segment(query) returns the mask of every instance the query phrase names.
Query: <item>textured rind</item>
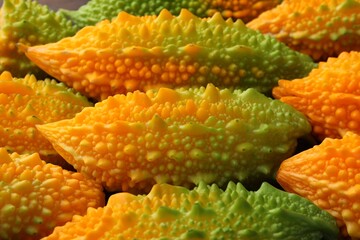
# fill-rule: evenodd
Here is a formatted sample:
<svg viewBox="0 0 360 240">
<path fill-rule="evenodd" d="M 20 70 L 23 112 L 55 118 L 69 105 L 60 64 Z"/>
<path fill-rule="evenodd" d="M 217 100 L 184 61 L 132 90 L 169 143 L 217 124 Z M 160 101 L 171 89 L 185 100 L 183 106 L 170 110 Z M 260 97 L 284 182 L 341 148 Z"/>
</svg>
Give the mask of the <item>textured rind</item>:
<svg viewBox="0 0 360 240">
<path fill-rule="evenodd" d="M 156 91 L 151 89 L 145 93 L 137 91 L 126 95 L 116 95 L 96 104 L 94 108 L 87 108 L 71 119 L 37 126 L 39 130 L 53 145 L 56 150 L 76 169 L 100 182 L 110 191 L 137 189 L 150 189 L 154 183 L 171 183 L 178 185 L 190 186 L 201 181 L 223 185 L 232 179 L 257 183 L 267 178 L 271 178 L 281 161 L 290 156 L 296 147 L 298 138 L 310 132 L 310 126 L 305 117 L 288 105 L 276 100 L 270 99 L 253 89 L 231 91 L 227 89 L 220 90 L 210 84 L 206 87 L 173 90 L 164 87 Z"/>
<path fill-rule="evenodd" d="M 87 208 L 91 207 L 95 208 L 104 206 L 105 198 L 101 186 L 94 181 L 86 178 L 83 174 L 64 170 L 60 167 L 52 164 L 48 164 L 41 160 L 38 154 L 24 155 L 20 155 L 16 153 L 9 155 L 5 148 L 0 148 L 0 238 L 3 240 L 35 240 L 48 235 L 53 231 L 54 227 L 62 225 L 71 220 L 72 216 L 86 214 Z"/>
<path fill-rule="evenodd" d="M 95 26 L 89 26 L 82 29 L 73 37 L 66 38 L 54 43 L 30 47 L 24 45 L 20 47 L 30 59 L 49 74 L 91 98 L 102 99 L 115 94 L 138 90 L 144 91 L 148 89 L 163 86 L 171 87 L 188 86 L 205 86 L 208 82 L 220 87 L 235 87 L 243 89 L 252 87 L 262 92 L 269 92 L 277 84 L 277 80 L 283 78 L 290 79 L 306 76 L 316 65 L 311 58 L 292 50 L 272 37 L 267 36 L 248 28 L 239 20 L 234 23 L 231 19 L 225 21 L 218 12 L 212 18 L 200 19 L 184 8 L 178 16 L 171 15 L 169 11 L 163 9 L 158 16 L 137 17 L 122 11 L 116 18 L 111 21 L 104 20 Z"/>
<path fill-rule="evenodd" d="M 357 0 L 322 0 L 300 1 L 284 0 L 281 4 L 274 8 L 263 13 L 258 17 L 246 24 L 248 27 L 273 36 L 293 49 L 309 55 L 316 61 L 324 61 L 329 57 L 337 57 L 342 51 L 360 51 L 360 2 Z"/>
<path fill-rule="evenodd" d="M 261 13 L 274 7 L 280 3 L 280 0 L 255 0 L 239 1 L 235 0 L 227 1 L 223 0 L 219 1 L 203 0 L 154 0 L 150 1 L 140 0 L 91 0 L 76 10 L 59 9 L 59 13 L 64 15 L 72 20 L 73 22 L 79 29 L 90 25 L 94 25 L 104 19 L 111 19 L 117 16 L 119 12 L 123 11 L 137 16 L 154 15 L 159 14 L 162 9 L 168 9 L 172 14 L 176 15 L 180 13 L 181 9 L 187 9 L 199 17 L 212 17 L 216 12 L 220 12 L 224 18 L 229 18 L 240 19 L 245 22 L 247 22 L 257 17 Z"/>
<path fill-rule="evenodd" d="M 360 79 L 360 52 L 351 51 L 353 52 L 343 52 L 336 58 L 330 58 L 325 62 L 320 62 L 319 67 L 312 70 L 308 76 L 301 79 L 287 80 L 279 80 L 279 85 L 273 89 L 273 96 L 278 99 L 292 106 L 307 116 L 313 128 L 313 135 L 322 140 L 326 137 L 339 138 L 347 131 L 352 131 L 360 134 L 360 87 L 359 83 Z"/>
<path fill-rule="evenodd" d="M 17 45 L 19 43 L 33 46 L 31 45 L 45 44 L 51 42 L 55 42 L 65 37 L 75 34 L 77 29 L 73 26 L 70 20 L 68 20 L 63 16 L 51 10 L 46 6 L 40 4 L 36 1 L 24 0 L 4 0 L 0 12 L 0 73 L 4 71 L 9 71 L 16 77 L 23 77 L 29 73 L 36 74 L 36 76 L 41 78 L 46 76 L 46 74 L 26 57 L 24 53 L 18 50 Z"/>
<path fill-rule="evenodd" d="M 0 76 L 0 147 L 4 147 L 10 152 L 16 152 L 20 154 L 38 152 L 45 161 L 58 161 L 57 164 L 65 162 L 53 148 L 50 142 L 41 135 L 34 125 L 52 122 L 73 117 L 85 107 L 94 106 L 87 99 L 66 86 L 51 79 L 39 80 L 33 75 L 27 75 L 23 78 L 15 78 L 8 72 L 3 72 Z"/>
<path fill-rule="evenodd" d="M 104 208 L 90 209 L 84 217 L 77 217 L 62 227 L 56 228 L 52 234 L 42 240 L 69 239 L 149 239 L 261 239 L 265 240 L 286 239 L 313 240 L 324 239 L 337 239 L 338 230 L 335 219 L 329 214 L 305 199 L 293 194 L 287 193 L 273 187 L 267 183 L 263 183 L 260 189 L 255 192 L 247 191 L 240 183 L 236 184 L 230 182 L 224 191 L 214 185 L 201 184 L 192 190 L 165 184 L 155 185 L 147 196 L 143 195 L 134 196 L 128 193 L 119 193 L 111 196 L 108 203 Z"/>
<path fill-rule="evenodd" d="M 321 144 L 300 153 L 284 161 L 281 165 L 277 175 L 277 180 L 286 191 L 297 193 L 313 202 L 321 208 L 327 211 L 337 219 L 338 226 L 341 228 L 344 236 L 348 235 L 354 239 L 360 238 L 360 173 L 360 163 L 359 159 L 360 151 L 360 136 L 348 131 L 342 139 L 338 139 L 326 138 Z"/>
</svg>

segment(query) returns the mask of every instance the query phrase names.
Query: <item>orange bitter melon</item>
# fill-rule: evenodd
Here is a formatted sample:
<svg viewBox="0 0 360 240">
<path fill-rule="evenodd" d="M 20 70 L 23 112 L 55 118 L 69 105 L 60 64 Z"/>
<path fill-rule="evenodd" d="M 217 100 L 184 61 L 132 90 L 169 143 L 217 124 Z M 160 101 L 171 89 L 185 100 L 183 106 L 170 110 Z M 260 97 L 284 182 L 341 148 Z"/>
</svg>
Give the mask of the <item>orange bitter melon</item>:
<svg viewBox="0 0 360 240">
<path fill-rule="evenodd" d="M 360 163 L 359 159 L 360 153 L 360 135 L 348 131 L 342 139 L 326 138 L 321 144 L 297 154 L 283 162 L 280 167 L 277 174 L 277 180 L 285 190 L 296 193 L 308 199 L 313 202 L 322 209 L 326 210 L 336 218 L 338 225 L 341 229 L 344 236 L 348 235 L 353 239 L 360 239 Z"/>
<path fill-rule="evenodd" d="M 0 148 L 0 239 L 5 240 L 37 240 L 50 234 L 56 226 L 60 226 L 71 220 L 74 215 L 81 215 L 86 213 L 87 208 L 91 207 L 95 208 L 104 206 L 105 198 L 101 185 L 79 173 L 64 170 L 59 166 L 43 162 L 37 153 L 31 154 L 20 155 L 16 153 L 8 154 L 5 148 Z"/>
<path fill-rule="evenodd" d="M 265 34 L 270 34 L 293 49 L 309 55 L 316 61 L 325 61 L 329 57 L 337 57 L 341 52 L 348 51 L 360 51 L 360 0 L 302 0 L 298 1 L 288 0 L 284 0 L 281 4 L 274 8 L 263 13 L 257 18 L 248 23 L 247 26 L 260 31 Z"/>
<path fill-rule="evenodd" d="M 297 138 L 310 132 L 310 125 L 303 115 L 288 105 L 265 96 L 254 89 L 240 90 L 219 89 L 210 84 L 206 87 L 173 90 L 166 88 L 144 92 L 137 91 L 123 95 L 116 95 L 96 104 L 95 107 L 85 108 L 73 118 L 37 126 L 40 132 L 52 143 L 54 147 L 74 168 L 101 183 L 110 191 L 129 190 L 148 190 L 155 183 L 170 183 L 189 187 L 201 181 L 223 185 L 232 179 L 241 180 L 249 186 L 270 178 L 281 162 L 292 154 L 297 144 Z"/>
<path fill-rule="evenodd" d="M 329 58 L 327 62 L 320 62 L 319 67 L 312 70 L 308 76 L 301 79 L 289 80 L 280 80 L 279 85 L 273 89 L 273 96 L 291 105 L 306 115 L 313 126 L 313 135 L 321 140 L 327 137 L 339 138 L 347 131 L 352 131 L 360 134 L 360 88 L 359 84 L 360 78 L 360 52 L 344 52 L 336 58 Z"/>
<path fill-rule="evenodd" d="M 16 78 L 6 71 L 0 75 L 0 147 L 4 147 L 10 152 L 16 152 L 20 154 L 27 153 L 39 153 L 44 160 L 59 164 L 65 163 L 52 146 L 50 142 L 39 133 L 35 126 L 37 125 L 74 117 L 75 114 L 81 111 L 84 107 L 93 106 L 87 99 L 66 86 L 51 79 L 39 80 L 33 75 L 27 75 L 23 78 Z"/>
</svg>

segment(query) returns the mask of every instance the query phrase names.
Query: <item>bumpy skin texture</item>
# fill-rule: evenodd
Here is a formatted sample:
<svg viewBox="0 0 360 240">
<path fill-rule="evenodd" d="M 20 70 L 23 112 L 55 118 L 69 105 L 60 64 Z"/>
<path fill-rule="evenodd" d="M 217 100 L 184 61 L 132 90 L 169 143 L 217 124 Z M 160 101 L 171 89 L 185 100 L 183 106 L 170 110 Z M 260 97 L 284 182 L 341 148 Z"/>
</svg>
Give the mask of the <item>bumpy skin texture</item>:
<svg viewBox="0 0 360 240">
<path fill-rule="evenodd" d="M 159 91 L 150 90 L 146 93 L 137 91 L 126 95 L 116 95 L 96 104 L 94 108 L 86 108 L 74 118 L 37 126 L 39 130 L 53 145 L 56 150 L 77 170 L 96 179 L 111 191 L 134 189 L 144 189 L 149 190 L 154 183 L 172 183 L 178 185 L 190 186 L 201 181 L 223 185 L 232 179 L 244 181 L 261 181 L 270 176 L 283 160 L 291 155 L 297 143 L 297 138 L 310 132 L 310 125 L 304 116 L 285 103 L 265 97 L 252 88 L 242 92 L 238 90 L 232 92 L 228 89 L 220 90 L 210 84 L 206 87 L 174 90 L 162 87 Z"/>
<path fill-rule="evenodd" d="M 45 73 L 27 58 L 23 52 L 18 50 L 16 45 L 19 43 L 30 45 L 45 44 L 51 42 L 55 42 L 66 36 L 70 36 L 76 33 L 76 29 L 71 22 L 61 15 L 40 4 L 36 1 L 24 0 L 4 0 L 0 12 L 0 73 L 4 71 L 10 71 L 15 77 L 23 77 L 29 73 L 36 74 L 37 77 L 45 77 Z"/>
<path fill-rule="evenodd" d="M 313 240 L 324 239 L 337 239 L 338 230 L 334 218 L 329 214 L 305 199 L 295 195 L 278 190 L 267 183 L 263 183 L 260 189 L 255 192 L 247 191 L 240 183 L 236 184 L 230 182 L 224 192 L 215 185 L 209 186 L 202 184 L 192 190 L 165 184 L 155 185 L 147 196 L 141 195 L 135 196 L 128 193 L 119 193 L 111 196 L 106 207 L 95 209 L 89 209 L 87 215 L 80 217 L 75 217 L 72 221 L 61 227 L 56 228 L 53 234 L 42 240 L 69 239 L 189 239 L 260 239 L 266 240 L 285 239 Z"/>
<path fill-rule="evenodd" d="M 327 138 L 321 144 L 300 153 L 286 160 L 282 163 L 277 175 L 277 180 L 285 190 L 296 193 L 309 199 L 321 208 L 326 210 L 336 218 L 344 236 L 348 235 L 354 239 L 360 239 L 360 201 L 359 197 L 360 193 L 360 164 L 359 160 L 360 150 L 360 136 L 348 131 L 342 139 L 337 139 Z"/>
<path fill-rule="evenodd" d="M 222 0 L 218 1 L 208 0 L 154 0 L 150 1 L 144 0 L 90 0 L 87 4 L 82 6 L 77 10 L 72 10 L 60 9 L 59 12 L 72 20 L 74 24 L 78 26 L 79 29 L 90 25 L 94 25 L 104 19 L 111 19 L 117 16 L 119 12 L 124 11 L 130 14 L 139 16 L 150 15 L 158 15 L 162 9 L 168 9 L 172 14 L 176 15 L 180 13 L 181 9 L 187 9 L 198 17 L 212 17 L 216 12 L 220 12 L 224 18 L 229 18 L 240 19 L 245 22 L 247 22 L 257 17 L 259 14 L 276 6 L 282 1 L 278 0 L 249 0 L 245 1 L 231 0 Z"/>
<path fill-rule="evenodd" d="M 94 181 L 86 178 L 83 174 L 64 170 L 60 167 L 52 164 L 48 164 L 41 160 L 38 154 L 24 155 L 19 155 L 16 153 L 9 155 L 4 147 L 0 149 L 0 239 L 22 240 L 39 239 L 50 234 L 53 230 L 55 226 L 60 226 L 71 220 L 75 214 L 80 215 L 85 214 L 89 207 L 95 208 L 104 206 L 105 198 L 101 186 Z"/>
<path fill-rule="evenodd" d="M 337 57 L 342 51 L 360 51 L 360 4 L 359 0 L 315 0 L 307 1 L 303 0 L 299 1 L 288 0 L 284 0 L 281 4 L 274 8 L 263 13 L 257 18 L 248 23 L 247 26 L 260 31 L 265 34 L 270 34 L 293 49 L 309 55 L 316 61 L 324 61 L 329 57 Z"/>
<path fill-rule="evenodd" d="M 215 14 L 211 19 L 201 19 L 184 9 L 177 18 L 164 9 L 158 16 L 138 17 L 122 12 L 112 22 L 105 20 L 96 25 L 83 28 L 75 36 L 63 39 L 55 43 L 30 47 L 22 46 L 23 50 L 30 59 L 49 74 L 86 95 L 92 98 L 103 99 L 111 95 L 138 90 L 142 91 L 161 86 L 173 87 L 180 86 L 205 86 L 208 82 L 220 87 L 236 87 L 244 89 L 249 87 L 253 87 L 262 92 L 270 92 L 273 86 L 277 85 L 277 80 L 283 78 L 289 79 L 306 76 L 316 65 L 310 57 L 301 54 L 290 49 L 270 36 L 266 36 L 248 28 L 239 20 L 235 22 L 229 20 L 225 22 L 219 13 Z"/>
<path fill-rule="evenodd" d="M 320 62 L 318 68 L 312 70 L 308 76 L 302 79 L 288 80 L 279 80 L 279 86 L 273 89 L 273 96 L 286 103 L 291 105 L 306 115 L 313 126 L 313 134 L 320 141 L 326 137 L 339 138 L 347 131 L 353 131 L 360 134 L 360 88 L 359 84 L 360 78 L 360 52 L 344 52 L 336 58 L 329 58 L 327 62 Z"/>
<path fill-rule="evenodd" d="M 9 152 L 26 153 L 32 153 L 36 152 L 40 153 L 42 158 L 47 161 L 54 161 L 59 160 L 57 164 L 64 162 L 53 148 L 50 142 L 41 135 L 34 125 L 47 123 L 74 117 L 76 113 L 80 112 L 84 107 L 93 106 L 86 98 L 66 87 L 65 85 L 49 79 L 41 80 L 37 80 L 34 75 L 27 75 L 23 78 L 15 78 L 8 72 L 3 72 L 0 76 L 0 147 L 6 148 Z"/>
</svg>

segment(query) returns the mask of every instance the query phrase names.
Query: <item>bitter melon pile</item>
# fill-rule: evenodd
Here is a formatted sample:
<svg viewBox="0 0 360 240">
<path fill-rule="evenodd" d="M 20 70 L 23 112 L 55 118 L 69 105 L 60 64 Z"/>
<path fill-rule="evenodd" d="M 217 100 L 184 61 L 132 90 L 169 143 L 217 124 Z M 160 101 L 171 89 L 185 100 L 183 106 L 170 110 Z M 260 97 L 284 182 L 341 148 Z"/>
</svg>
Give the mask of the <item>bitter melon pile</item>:
<svg viewBox="0 0 360 240">
<path fill-rule="evenodd" d="M 360 0 L 282 0 L 215 1 L 207 0 L 135 0 L 91 0 L 77 10 L 54 10 L 34 0 L 4 0 L 0 10 L 0 239 L 42 240 L 51 239 L 189 239 L 360 239 L 360 44 Z"/>
</svg>

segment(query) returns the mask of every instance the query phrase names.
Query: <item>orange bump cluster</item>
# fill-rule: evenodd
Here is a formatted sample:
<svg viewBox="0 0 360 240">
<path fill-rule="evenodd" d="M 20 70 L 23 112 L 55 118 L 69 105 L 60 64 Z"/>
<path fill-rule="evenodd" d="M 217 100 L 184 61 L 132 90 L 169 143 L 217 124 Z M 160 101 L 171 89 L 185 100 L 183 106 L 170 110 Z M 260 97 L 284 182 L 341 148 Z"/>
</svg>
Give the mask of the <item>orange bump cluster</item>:
<svg viewBox="0 0 360 240">
<path fill-rule="evenodd" d="M 222 16 L 226 18 L 240 19 L 245 22 L 248 22 L 257 17 L 262 13 L 275 7 L 282 2 L 279 0 L 249 0 L 245 1 L 241 0 L 233 0 L 231 1 L 227 0 L 223 0 L 217 1 L 209 0 L 210 4 L 209 8 L 206 13 L 211 16 L 216 12 L 221 12 Z"/>
<path fill-rule="evenodd" d="M 284 0 L 281 4 L 274 8 L 263 13 L 257 18 L 248 23 L 247 26 L 260 31 L 265 34 L 270 34 L 293 49 L 304 53 L 311 56 L 315 61 L 324 61 L 329 57 L 337 57 L 342 51 L 360 51 L 360 32 L 358 27 L 360 23 L 360 2 L 357 0 L 322 0 L 300 1 Z"/>
<path fill-rule="evenodd" d="M 338 226 L 341 228 L 344 235 L 348 235 L 354 239 L 360 238 L 360 161 L 359 157 L 360 153 L 360 136 L 349 131 L 342 139 L 335 139 L 327 138 L 319 145 L 298 154 L 284 161 L 281 165 L 277 175 L 277 180 L 285 190 L 296 193 L 309 199 L 321 208 L 326 210 L 336 218 L 338 222 Z"/>
<path fill-rule="evenodd" d="M 49 79 L 41 80 L 37 80 L 34 75 L 27 75 L 23 78 L 15 78 L 8 72 L 3 72 L 0 76 L 0 147 L 5 147 L 9 152 L 26 153 L 31 153 L 38 152 L 41 156 L 45 158 L 58 155 L 51 145 L 38 131 L 35 126 L 38 124 L 42 124 L 63 119 L 71 118 L 85 107 L 93 105 L 84 97 L 65 86 L 65 85 Z"/>
<path fill-rule="evenodd" d="M 32 240 L 39 239 L 50 234 L 56 226 L 60 226 L 71 220 L 74 215 L 81 215 L 86 213 L 88 207 L 103 207 L 105 198 L 100 185 L 82 175 L 81 173 L 77 173 L 64 170 L 60 167 L 52 164 L 48 164 L 41 160 L 38 154 L 24 155 L 19 155 L 16 153 L 8 154 L 5 148 L 0 148 L 0 239 L 17 239 Z"/>
<path fill-rule="evenodd" d="M 54 147 L 75 169 L 95 179 L 111 191 L 138 189 L 149 189 L 153 184 L 166 182 L 178 185 L 191 186 L 202 181 L 209 183 L 215 182 L 222 186 L 232 179 L 255 182 L 270 176 L 282 160 L 291 155 L 296 145 L 297 138 L 310 132 L 310 125 L 304 116 L 286 104 L 266 97 L 252 88 L 243 92 L 239 90 L 219 89 L 210 84 L 206 87 L 174 90 L 166 88 L 144 92 L 137 91 L 123 95 L 116 95 L 96 104 L 94 108 L 86 108 L 74 118 L 37 126 L 40 132 L 52 143 Z"/>
<path fill-rule="evenodd" d="M 308 76 L 302 79 L 288 80 L 279 80 L 279 86 L 273 89 L 273 96 L 286 103 L 290 104 L 298 110 L 302 112 L 307 116 L 313 127 L 313 134 L 320 140 L 328 137 L 339 138 L 347 131 L 352 131 L 360 134 L 360 87 L 359 83 L 360 79 L 360 52 L 353 52 L 344 52 L 336 58 L 329 58 L 327 62 L 320 62 L 318 68 L 312 70 Z"/>
<path fill-rule="evenodd" d="M 306 76 L 315 65 L 310 57 L 296 52 L 269 36 L 264 35 L 246 27 L 242 21 L 224 20 L 219 13 L 208 19 L 203 19 L 196 16 L 184 9 L 178 16 L 174 16 L 164 9 L 158 16 L 154 15 L 139 17 L 122 12 L 112 21 L 105 20 L 94 26 L 89 26 L 80 30 L 75 36 L 63 39 L 56 43 L 27 47 L 21 44 L 21 48 L 32 61 L 52 76 L 70 86 L 89 97 L 102 100 L 108 97 L 119 93 L 123 94 L 137 90 L 145 91 L 150 88 L 189 86 L 205 86 L 208 82 L 220 87 L 235 87 L 245 89 L 251 86 L 262 92 L 270 92 L 272 88 L 280 78 L 294 78 Z"/>
</svg>

